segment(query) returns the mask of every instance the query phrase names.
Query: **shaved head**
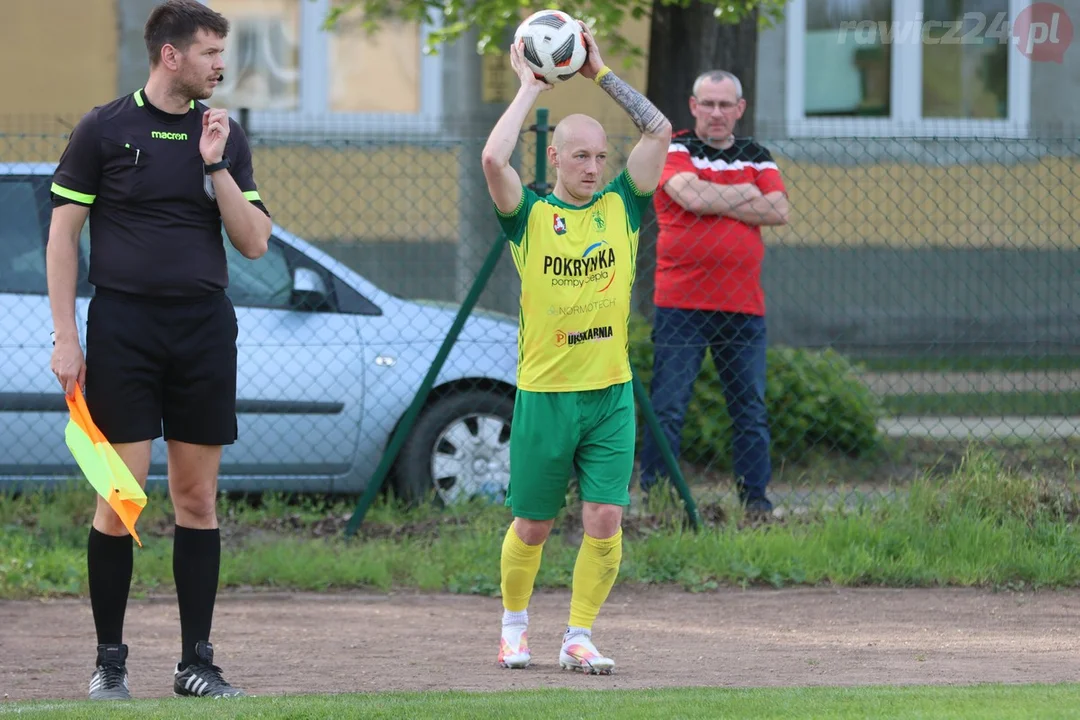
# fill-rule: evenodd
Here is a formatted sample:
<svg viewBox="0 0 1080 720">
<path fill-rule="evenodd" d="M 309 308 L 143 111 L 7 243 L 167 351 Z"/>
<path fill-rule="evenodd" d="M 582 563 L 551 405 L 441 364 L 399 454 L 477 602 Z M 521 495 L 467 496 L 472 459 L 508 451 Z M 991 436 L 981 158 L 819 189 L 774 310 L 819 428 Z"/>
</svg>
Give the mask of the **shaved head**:
<svg viewBox="0 0 1080 720">
<path fill-rule="evenodd" d="M 556 184 L 554 192 L 557 197 L 565 202 L 581 205 L 588 203 L 599 188 L 607 155 L 606 134 L 600 123 L 588 115 L 574 114 L 564 117 L 553 130 L 551 145 L 547 148 L 548 159 L 556 170 Z"/>
<path fill-rule="evenodd" d="M 567 147 L 567 143 L 579 143 L 593 145 L 598 139 L 601 144 L 606 144 L 606 134 L 600 123 L 590 116 L 582 114 L 573 114 L 565 117 L 557 124 L 554 130 L 552 143 L 560 153 Z"/>
</svg>

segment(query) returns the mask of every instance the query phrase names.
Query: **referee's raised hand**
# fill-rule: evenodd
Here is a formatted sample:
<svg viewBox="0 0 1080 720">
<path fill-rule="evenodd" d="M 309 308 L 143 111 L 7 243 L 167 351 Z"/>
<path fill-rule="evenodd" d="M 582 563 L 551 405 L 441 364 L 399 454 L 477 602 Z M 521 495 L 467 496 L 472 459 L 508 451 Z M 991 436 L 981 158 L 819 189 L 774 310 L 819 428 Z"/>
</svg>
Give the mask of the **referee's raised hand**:
<svg viewBox="0 0 1080 720">
<path fill-rule="evenodd" d="M 51 362 L 51 368 L 66 395 L 70 397 L 74 396 L 76 380 L 81 388 L 85 385 L 85 369 L 84 355 L 77 336 L 69 337 L 58 335 L 55 339 Z"/>
<path fill-rule="evenodd" d="M 199 145 L 200 152 L 205 163 L 212 164 L 220 162 L 224 155 L 230 127 L 227 109 L 214 108 L 204 112 L 202 120 L 202 134 Z"/>
</svg>

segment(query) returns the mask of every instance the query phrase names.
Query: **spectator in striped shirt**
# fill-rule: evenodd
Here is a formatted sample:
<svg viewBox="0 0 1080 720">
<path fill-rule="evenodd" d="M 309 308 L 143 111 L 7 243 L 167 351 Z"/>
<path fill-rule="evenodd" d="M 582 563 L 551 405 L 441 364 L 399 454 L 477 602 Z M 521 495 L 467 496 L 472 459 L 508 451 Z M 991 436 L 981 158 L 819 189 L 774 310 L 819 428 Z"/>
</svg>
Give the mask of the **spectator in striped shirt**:
<svg viewBox="0 0 1080 720">
<path fill-rule="evenodd" d="M 707 348 L 719 373 L 733 427 L 733 463 L 738 496 L 749 512 L 770 513 L 773 507 L 765 491 L 771 477 L 770 436 L 765 403 L 766 367 L 766 330 L 764 294 L 759 280 L 764 251 L 760 226 L 787 224 L 790 209 L 783 180 L 770 152 L 749 138 L 736 138 L 733 129 L 747 107 L 739 79 L 729 72 L 717 70 L 701 74 L 694 82 L 689 104 L 696 125 L 673 136 L 654 202 L 659 226 L 655 280 L 654 362 L 650 396 L 667 440 L 678 459 L 682 429 L 692 392 Z M 641 487 L 647 494 L 665 474 L 664 460 L 651 434 L 646 432 L 641 458 Z"/>
</svg>

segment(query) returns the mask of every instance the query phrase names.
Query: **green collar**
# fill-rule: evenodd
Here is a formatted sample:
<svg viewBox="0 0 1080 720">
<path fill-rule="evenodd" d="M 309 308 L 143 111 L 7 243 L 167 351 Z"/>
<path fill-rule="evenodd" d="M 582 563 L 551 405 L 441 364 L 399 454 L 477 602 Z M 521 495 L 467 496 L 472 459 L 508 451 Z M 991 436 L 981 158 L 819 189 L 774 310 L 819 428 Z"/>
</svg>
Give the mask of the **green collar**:
<svg viewBox="0 0 1080 720">
<path fill-rule="evenodd" d="M 589 208 L 599 200 L 602 194 L 601 192 L 595 193 L 589 202 L 583 205 L 573 205 L 565 202 L 557 198 L 552 192 L 543 199 L 548 203 L 567 210 L 583 210 Z"/>
</svg>

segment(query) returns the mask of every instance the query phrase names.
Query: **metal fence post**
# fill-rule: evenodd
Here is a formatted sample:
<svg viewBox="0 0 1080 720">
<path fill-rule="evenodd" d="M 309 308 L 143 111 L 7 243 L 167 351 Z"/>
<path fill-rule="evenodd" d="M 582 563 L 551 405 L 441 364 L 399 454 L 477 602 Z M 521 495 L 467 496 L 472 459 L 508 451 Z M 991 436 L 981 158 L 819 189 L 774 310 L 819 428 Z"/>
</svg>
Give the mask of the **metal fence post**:
<svg viewBox="0 0 1080 720">
<path fill-rule="evenodd" d="M 382 489 L 391 467 L 413 427 L 436 379 L 463 326 L 483 291 L 499 260 L 506 242 L 505 238 L 501 233 L 496 239 L 457 314 L 453 323 L 406 414 L 393 435 L 346 528 L 346 537 L 354 536 L 378 493 Z M 696 530 L 700 528 L 700 519 L 695 503 L 668 442 L 662 432 L 647 392 L 635 373 L 633 377 L 634 393 L 644 412 L 648 426 L 657 440 L 672 478 L 683 500 L 692 527 Z M 536 123 L 529 129 L 536 133 L 536 157 L 535 178 L 529 187 L 542 196 L 551 190 L 546 177 L 546 154 L 548 127 L 548 108 L 537 108 Z"/>
<path fill-rule="evenodd" d="M 660 448 L 671 477 L 682 498 L 692 528 L 697 531 L 700 527 L 700 517 L 695 503 L 668 442 L 661 429 L 649 396 L 635 372 L 633 378 L 633 389 L 638 402 L 642 407 L 649 430 L 653 433 Z M 547 159 L 546 155 L 548 124 L 548 108 L 538 108 L 536 123 L 531 129 L 537 133 L 535 153 L 535 179 L 531 186 L 534 191 L 541 195 L 547 194 L 552 189 L 546 180 Z"/>
<path fill-rule="evenodd" d="M 635 371 L 633 375 L 633 387 L 636 398 L 644 413 L 647 426 L 652 433 L 661 451 L 671 478 L 682 498 L 691 526 L 695 531 L 700 529 L 700 518 L 696 505 L 679 467 L 678 462 L 661 428 L 647 391 Z"/>
<path fill-rule="evenodd" d="M 405 416 L 393 435 L 372 478 L 369 482 L 346 528 L 346 537 L 354 535 L 378 493 L 384 484 L 389 471 L 408 435 L 411 431 L 441 369 L 461 330 L 494 270 L 507 240 L 500 234 L 496 239 L 457 314 L 453 323 Z"/>
<path fill-rule="evenodd" d="M 552 189 L 546 179 L 546 162 L 547 134 L 550 129 L 548 125 L 549 112 L 547 108 L 538 108 L 536 112 L 536 123 L 529 129 L 536 132 L 535 163 L 535 172 L 534 181 L 529 186 L 540 196 L 547 195 Z"/>
<path fill-rule="evenodd" d="M 414 425 L 436 379 L 465 322 L 482 293 L 500 258 L 507 240 L 500 234 L 491 248 L 430 368 L 405 416 L 393 435 L 372 478 L 367 485 L 345 529 L 345 537 L 352 537 L 357 531 L 372 503 L 383 486 L 395 459 Z M 537 193 L 546 194 L 549 190 L 546 180 L 546 141 L 548 129 L 548 109 L 537 108 L 537 122 L 529 129 L 537 133 L 536 156 L 537 160 L 535 181 L 529 186 Z"/>
</svg>

